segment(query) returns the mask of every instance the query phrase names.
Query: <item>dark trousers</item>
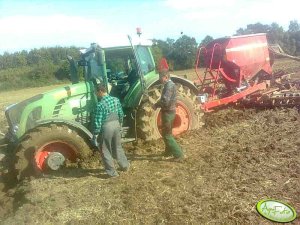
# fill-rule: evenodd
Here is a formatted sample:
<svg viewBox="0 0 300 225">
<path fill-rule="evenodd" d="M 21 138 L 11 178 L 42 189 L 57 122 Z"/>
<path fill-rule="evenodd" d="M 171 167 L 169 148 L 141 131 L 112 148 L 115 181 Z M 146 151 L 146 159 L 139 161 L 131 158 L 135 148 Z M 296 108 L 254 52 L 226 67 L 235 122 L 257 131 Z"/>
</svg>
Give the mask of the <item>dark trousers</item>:
<svg viewBox="0 0 300 225">
<path fill-rule="evenodd" d="M 162 112 L 162 135 L 165 145 L 165 152 L 168 156 L 168 154 L 172 155 L 177 158 L 182 157 L 183 157 L 183 153 L 180 146 L 178 144 L 173 136 L 172 132 L 173 124 L 175 117 L 175 112 Z"/>
<path fill-rule="evenodd" d="M 119 121 L 115 120 L 116 121 L 110 121 L 103 124 L 102 129 L 102 133 L 101 137 L 100 148 L 102 152 L 102 158 L 106 172 L 109 176 L 114 176 L 118 175 L 118 173 L 115 168 L 114 163 L 114 159 L 115 159 L 122 170 L 126 170 L 128 168 L 129 164 L 129 163 L 122 147 L 121 143 L 121 139 L 120 126 Z"/>
</svg>

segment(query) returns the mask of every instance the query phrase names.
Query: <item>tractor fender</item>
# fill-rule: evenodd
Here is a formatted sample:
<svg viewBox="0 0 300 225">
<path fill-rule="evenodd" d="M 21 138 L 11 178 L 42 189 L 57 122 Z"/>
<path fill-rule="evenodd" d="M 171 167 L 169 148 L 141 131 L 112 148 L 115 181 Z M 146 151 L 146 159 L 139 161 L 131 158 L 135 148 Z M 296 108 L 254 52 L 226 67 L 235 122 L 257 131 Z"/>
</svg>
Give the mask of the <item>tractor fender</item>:
<svg viewBox="0 0 300 225">
<path fill-rule="evenodd" d="M 187 79 L 174 75 L 171 74 L 171 78 L 174 83 L 179 83 L 190 88 L 192 92 L 195 92 L 193 93 L 198 94 L 199 90 L 194 84 L 193 82 Z"/>
<path fill-rule="evenodd" d="M 51 119 L 47 120 L 39 121 L 37 125 L 38 126 L 54 123 L 57 124 L 65 124 L 79 130 L 84 133 L 84 134 L 86 137 L 91 139 L 93 135 L 92 134 L 86 127 L 79 123 L 78 122 L 64 119 Z"/>
<path fill-rule="evenodd" d="M 176 75 L 171 74 L 171 80 L 175 83 L 179 83 L 190 88 L 192 92 L 194 92 L 196 95 L 199 91 L 198 88 L 195 86 L 193 82 L 184 78 L 180 77 Z M 159 84 L 159 79 L 156 79 L 147 86 L 147 89 L 149 89 L 155 85 Z M 140 105 L 144 95 L 146 94 L 144 92 L 139 99 L 139 103 L 138 106 Z"/>
<path fill-rule="evenodd" d="M 38 121 L 33 129 L 34 129 L 41 126 L 49 124 L 64 124 L 80 131 L 84 134 L 84 137 L 88 139 L 92 139 L 92 133 L 85 127 L 81 124 L 77 122 L 64 119 L 50 119 L 46 120 Z M 21 142 L 25 139 L 27 135 L 26 135 L 31 129 L 30 130 L 27 130 L 24 135 L 21 136 L 20 139 L 16 140 L 16 141 L 14 144 L 13 142 L 11 143 L 14 148 Z"/>
</svg>

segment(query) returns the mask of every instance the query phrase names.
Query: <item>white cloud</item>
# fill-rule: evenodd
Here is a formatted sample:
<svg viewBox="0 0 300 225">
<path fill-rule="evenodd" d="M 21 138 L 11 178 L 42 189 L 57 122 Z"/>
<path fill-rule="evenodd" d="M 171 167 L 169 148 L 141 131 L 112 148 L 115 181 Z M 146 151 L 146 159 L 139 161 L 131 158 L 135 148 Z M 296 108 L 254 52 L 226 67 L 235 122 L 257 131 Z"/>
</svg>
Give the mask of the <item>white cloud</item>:
<svg viewBox="0 0 300 225">
<path fill-rule="evenodd" d="M 80 45 L 84 47 L 93 42 L 99 42 L 100 45 L 112 45 L 119 41 L 124 42 L 122 39 L 126 40 L 126 33 L 122 34 L 122 29 L 116 30 L 98 20 L 75 16 L 59 15 L 52 15 L 50 16 L 13 16 L 0 19 L 0 38 L 1 44 L 0 49 L 0 53 L 6 51 L 10 52 L 17 51 L 21 49 L 27 49 L 54 46 L 69 46 L 73 45 L 78 46 Z"/>
<path fill-rule="evenodd" d="M 171 9 L 175 10 L 176 18 L 176 25 L 180 25 L 186 30 L 190 32 L 195 36 L 201 37 L 199 41 L 206 35 L 212 35 L 214 38 L 231 35 L 235 33 L 237 29 L 246 27 L 247 25 L 259 22 L 263 24 L 271 24 L 273 21 L 284 27 L 284 29 L 288 29 L 289 22 L 292 20 L 298 20 L 300 23 L 300 18 L 299 9 L 297 8 L 298 2 L 297 0 L 251 0 L 253 1 L 245 0 L 220 0 L 216 1 L 212 0 L 208 1 L 192 0 L 165 0 L 165 6 Z"/>
<path fill-rule="evenodd" d="M 218 8 L 226 6 L 226 7 L 231 6 L 237 2 L 239 0 L 226 0 L 210 1 L 190 0 L 183 0 L 185 1 L 179 0 L 166 0 L 165 2 L 166 6 L 174 8 L 180 10 L 195 10 L 211 8 Z"/>
<path fill-rule="evenodd" d="M 92 42 L 96 42 L 103 46 L 128 45 L 127 33 L 130 32 L 134 33 L 135 26 L 142 26 L 143 30 L 143 37 L 147 37 L 165 39 L 168 37 L 176 39 L 180 37 L 181 32 L 189 36 L 195 37 L 199 43 L 206 35 L 210 35 L 216 38 L 234 34 L 237 29 L 246 27 L 246 25 L 258 22 L 265 24 L 275 22 L 287 29 L 290 20 L 300 20 L 300 15 L 296 6 L 298 0 L 252 0 L 212 0 L 208 1 L 194 0 L 165 0 L 147 4 L 141 3 L 138 10 L 129 9 L 123 6 L 115 7 L 103 8 L 102 13 L 88 13 L 96 7 L 89 10 L 83 10 L 79 13 L 75 11 L 71 11 L 63 12 L 54 8 L 48 14 L 43 11 L 37 11 L 26 9 L 26 15 L 21 14 L 23 9 L 16 12 L 12 11 L 9 15 L 15 15 L 8 17 L 0 16 L 0 55 L 5 51 L 11 52 L 26 49 L 55 46 L 69 46 L 73 45 L 83 47 L 88 46 Z M 62 12 L 62 14 L 50 14 L 58 11 Z M 42 8 L 47 8 L 44 4 Z M 6 12 L 10 12 L 7 8 Z"/>
<path fill-rule="evenodd" d="M 269 24 L 273 22 L 277 23 L 281 26 L 288 28 L 289 22 L 292 20 L 298 20 L 300 23 L 300 18 L 299 9 L 295 6 L 299 4 L 294 0 L 287 0 L 283 1 L 262 1 L 261 3 L 257 2 L 256 4 L 252 3 L 251 2 L 244 7 L 240 9 L 235 17 L 237 19 L 245 17 L 247 18 L 247 21 L 252 21 L 252 23 L 261 22 L 259 23 Z"/>
</svg>

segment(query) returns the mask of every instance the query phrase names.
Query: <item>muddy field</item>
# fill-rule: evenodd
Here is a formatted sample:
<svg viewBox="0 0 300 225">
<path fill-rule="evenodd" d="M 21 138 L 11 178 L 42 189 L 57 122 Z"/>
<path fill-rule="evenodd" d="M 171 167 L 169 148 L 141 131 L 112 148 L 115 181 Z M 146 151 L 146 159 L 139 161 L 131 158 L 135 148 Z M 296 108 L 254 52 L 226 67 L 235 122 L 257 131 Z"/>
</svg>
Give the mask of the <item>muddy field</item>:
<svg viewBox="0 0 300 225">
<path fill-rule="evenodd" d="M 96 154 L 80 168 L 71 165 L 63 170 L 43 178 L 31 180 L 13 186 L 2 184 L 3 190 L 0 194 L 0 224 L 183 224 L 276 224 L 261 217 L 256 211 L 255 206 L 258 201 L 265 198 L 277 199 L 288 203 L 296 209 L 298 217 L 292 224 L 299 224 L 300 202 L 300 115 L 298 111 L 294 109 L 263 110 L 259 111 L 251 109 L 243 110 L 231 108 L 204 115 L 206 124 L 202 129 L 184 134 L 177 138 L 184 150 L 187 158 L 183 163 L 173 162 L 160 156 L 164 148 L 162 141 L 134 144 L 128 144 L 124 146 L 131 163 L 130 171 L 122 173 L 120 177 L 112 179 L 105 179 L 103 168 L 100 163 L 98 154 Z M 6 125 L 2 115 L 0 125 Z M 281 66 L 287 66 L 285 60 Z"/>
</svg>

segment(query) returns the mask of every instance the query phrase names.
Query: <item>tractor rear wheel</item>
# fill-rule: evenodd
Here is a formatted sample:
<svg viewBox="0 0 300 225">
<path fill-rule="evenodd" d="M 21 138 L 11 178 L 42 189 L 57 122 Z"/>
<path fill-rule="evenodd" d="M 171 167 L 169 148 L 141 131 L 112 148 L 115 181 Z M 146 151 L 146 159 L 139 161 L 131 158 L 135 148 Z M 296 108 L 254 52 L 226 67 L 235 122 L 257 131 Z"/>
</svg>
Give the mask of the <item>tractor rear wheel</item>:
<svg viewBox="0 0 300 225">
<path fill-rule="evenodd" d="M 173 125 L 173 133 L 175 136 L 183 133 L 188 130 L 198 129 L 203 126 L 202 117 L 203 113 L 196 99 L 196 95 L 186 86 L 176 83 L 177 89 L 177 100 L 176 113 Z M 138 130 L 139 137 L 145 140 L 155 140 L 161 138 L 161 115 L 160 109 L 153 110 L 152 107 L 161 97 L 161 93 L 160 89 L 163 87 L 160 85 L 156 85 L 149 89 L 148 96 L 144 96 L 140 107 L 138 112 L 137 125 L 138 123 L 139 132 Z"/>
<path fill-rule="evenodd" d="M 67 126 L 63 125 L 51 124 L 52 125 L 38 127 L 27 135 L 25 139 L 18 145 L 16 154 L 15 165 L 15 170 L 18 180 L 22 180 L 26 177 L 40 175 L 50 170 L 57 170 L 67 160 L 74 162 L 78 159 L 83 159 L 88 157 L 92 152 L 84 139 L 80 136 L 78 132 Z"/>
</svg>

